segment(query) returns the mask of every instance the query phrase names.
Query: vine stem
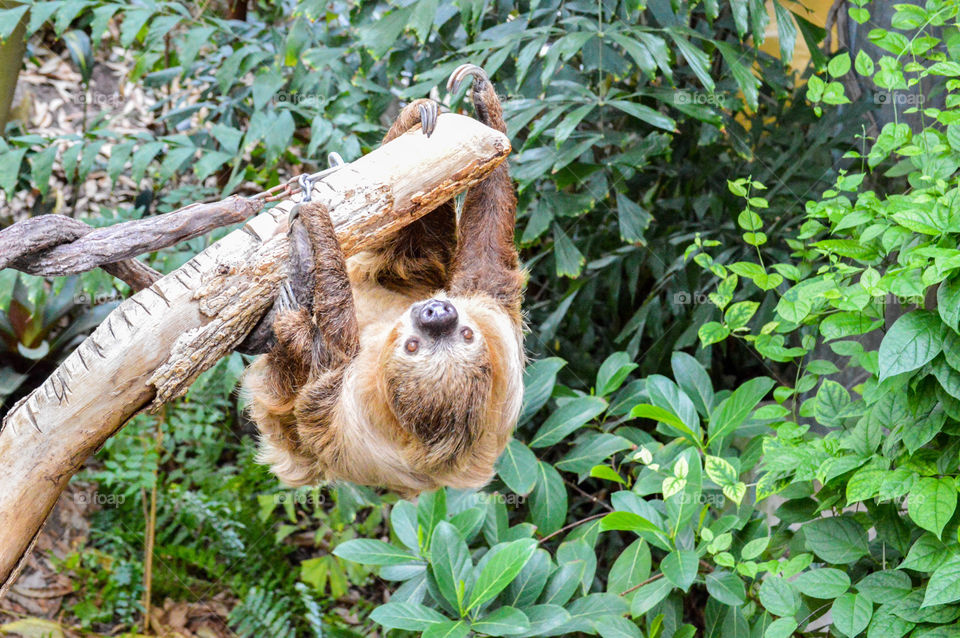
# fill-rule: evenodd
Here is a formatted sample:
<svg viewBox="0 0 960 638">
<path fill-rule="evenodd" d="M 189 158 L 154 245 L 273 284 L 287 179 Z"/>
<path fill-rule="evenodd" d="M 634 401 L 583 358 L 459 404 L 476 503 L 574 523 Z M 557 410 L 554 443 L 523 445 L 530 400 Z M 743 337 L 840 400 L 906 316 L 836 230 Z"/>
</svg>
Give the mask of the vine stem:
<svg viewBox="0 0 960 638">
<path fill-rule="evenodd" d="M 539 541 L 541 545 L 551 538 L 580 525 L 602 517 L 608 514 L 604 512 L 598 514 L 592 515 L 586 518 L 567 525 L 556 531 L 546 536 Z"/>
<path fill-rule="evenodd" d="M 663 573 L 660 572 L 635 585 L 620 593 L 620 595 L 623 596 L 633 592 L 646 585 L 656 581 L 663 577 Z"/>
<path fill-rule="evenodd" d="M 161 410 L 156 423 L 155 447 L 157 454 L 157 464 L 153 472 L 154 481 L 151 491 L 149 513 L 146 522 L 144 572 L 144 632 L 148 634 L 150 630 L 151 600 L 152 594 L 153 558 L 155 542 L 156 518 L 157 513 L 158 473 L 163 442 L 163 426 L 166 416 L 166 405 Z"/>
</svg>

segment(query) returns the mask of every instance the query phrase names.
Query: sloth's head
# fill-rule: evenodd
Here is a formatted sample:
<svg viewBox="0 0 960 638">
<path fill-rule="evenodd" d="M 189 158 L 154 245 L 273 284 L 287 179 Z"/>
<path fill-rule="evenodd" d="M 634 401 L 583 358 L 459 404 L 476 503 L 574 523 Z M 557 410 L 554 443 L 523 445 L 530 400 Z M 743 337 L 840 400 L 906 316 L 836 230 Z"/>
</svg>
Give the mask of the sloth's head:
<svg viewBox="0 0 960 638">
<path fill-rule="evenodd" d="M 486 307 L 483 302 L 470 298 L 440 296 L 412 305 L 396 323 L 381 354 L 381 369 L 387 401 L 402 427 L 419 438 L 430 452 L 430 462 L 441 465 L 453 463 L 476 442 L 489 418 L 497 418 L 504 411 L 501 407 L 504 379 L 508 374 L 509 359 L 499 325 L 501 313 Z"/>
</svg>

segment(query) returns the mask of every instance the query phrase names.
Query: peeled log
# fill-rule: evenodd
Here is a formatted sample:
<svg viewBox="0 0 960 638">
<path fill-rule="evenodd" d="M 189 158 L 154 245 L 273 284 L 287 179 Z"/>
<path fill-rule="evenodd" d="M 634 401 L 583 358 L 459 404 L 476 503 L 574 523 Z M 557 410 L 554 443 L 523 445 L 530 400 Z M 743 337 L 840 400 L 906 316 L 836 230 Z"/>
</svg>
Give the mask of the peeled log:
<svg viewBox="0 0 960 638">
<path fill-rule="evenodd" d="M 271 305 L 286 272 L 286 219 L 295 202 L 287 201 L 258 216 L 190 260 L 187 264 L 121 303 L 45 382 L 11 409 L 0 430 L 0 597 L 11 585 L 47 517 L 72 475 L 97 448 L 138 412 L 182 395 L 195 378 L 238 345 Z M 417 128 L 337 171 L 314 186 L 313 199 L 324 203 L 331 213 L 341 244 L 348 255 L 364 249 L 432 210 L 483 177 L 505 160 L 511 149 L 506 136 L 465 116 L 443 113 L 429 139 Z"/>
</svg>

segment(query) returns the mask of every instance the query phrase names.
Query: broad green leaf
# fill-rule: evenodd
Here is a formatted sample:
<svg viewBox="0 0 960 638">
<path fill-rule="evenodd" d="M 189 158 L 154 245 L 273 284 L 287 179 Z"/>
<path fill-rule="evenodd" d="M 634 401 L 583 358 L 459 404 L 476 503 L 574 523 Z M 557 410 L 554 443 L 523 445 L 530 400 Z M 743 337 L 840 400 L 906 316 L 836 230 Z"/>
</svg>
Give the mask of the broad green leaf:
<svg viewBox="0 0 960 638">
<path fill-rule="evenodd" d="M 691 356 L 681 351 L 674 351 L 671 356 L 671 366 L 677 383 L 681 389 L 691 400 L 700 414 L 705 418 L 709 416 L 714 404 L 714 390 L 709 376 L 701 363 Z"/>
<path fill-rule="evenodd" d="M 430 545 L 430 568 L 433 574 L 441 594 L 454 609 L 463 610 L 462 588 L 468 580 L 473 567 L 469 551 L 466 544 L 455 527 L 445 521 L 441 521 L 435 526 Z"/>
<path fill-rule="evenodd" d="M 825 518 L 820 518 L 804 525 L 803 530 L 807 548 L 828 563 L 840 564 L 851 563 L 868 554 L 868 546 L 866 530 L 852 518 L 847 516 L 834 516 Z"/>
<path fill-rule="evenodd" d="M 638 585 L 649 577 L 651 568 L 651 554 L 647 543 L 642 538 L 638 538 L 626 548 L 614 562 L 611 568 L 607 582 L 607 591 L 614 594 L 622 594 L 627 590 Z"/>
<path fill-rule="evenodd" d="M 792 636 L 798 627 L 797 621 L 792 618 L 779 618 L 768 625 L 763 634 L 764 638 L 788 638 Z"/>
<path fill-rule="evenodd" d="M 687 591 L 696 578 L 699 564 L 699 557 L 695 551 L 681 550 L 675 550 L 666 556 L 661 562 L 660 568 L 664 575 L 670 582 L 683 591 Z M 603 520 L 616 515 L 621 513 L 608 514 Z"/>
<path fill-rule="evenodd" d="M 631 603 L 630 612 L 631 616 L 635 618 L 641 616 L 654 607 L 667 597 L 673 589 L 673 584 L 665 578 L 660 578 L 639 588 L 633 598 Z"/>
<path fill-rule="evenodd" d="M 649 404 L 641 404 L 636 406 L 631 410 L 630 415 L 633 418 L 646 418 L 654 420 L 669 426 L 678 431 L 680 435 L 698 447 L 702 447 L 699 437 L 675 414 L 665 409 Z"/>
<path fill-rule="evenodd" d="M 536 480 L 535 486 L 529 497 L 531 502 L 530 508 L 532 521 L 537 527 L 539 532 L 544 535 L 552 533 L 560 529 L 566 520 L 568 501 L 566 488 L 560 475 L 550 464 L 541 461 L 537 463 Z"/>
<path fill-rule="evenodd" d="M 957 487 L 953 478 L 921 478 L 914 486 L 909 495 L 908 512 L 911 519 L 920 527 L 933 533 L 940 538 L 944 528 L 956 509 L 957 501 Z"/>
<path fill-rule="evenodd" d="M 585 263 L 585 257 L 559 225 L 554 225 L 554 253 L 557 277 L 561 277 L 578 278 Z"/>
<path fill-rule="evenodd" d="M 733 434 L 744 422 L 757 405 L 774 385 L 774 381 L 766 377 L 758 377 L 748 381 L 735 390 L 729 397 L 719 404 L 712 414 L 708 430 L 709 434 L 708 446 L 714 442 L 722 441 L 726 437 Z"/>
<path fill-rule="evenodd" d="M 618 616 L 608 615 L 593 621 L 592 626 L 602 638 L 643 638 L 643 634 L 637 625 L 625 618 Z"/>
<path fill-rule="evenodd" d="M 831 613 L 834 627 L 848 637 L 853 638 L 868 627 L 873 611 L 873 603 L 867 596 L 860 594 L 846 593 L 836 599 L 831 608 Z"/>
<path fill-rule="evenodd" d="M 497 609 L 471 624 L 471 628 L 476 632 L 492 636 L 511 636 L 525 633 L 530 630 L 530 621 L 522 611 L 514 607 L 504 606 Z"/>
<path fill-rule="evenodd" d="M 586 436 L 559 461 L 554 466 L 559 470 L 578 473 L 589 472 L 593 467 L 607 459 L 616 453 L 634 447 L 630 441 L 622 437 L 605 433 L 592 433 Z"/>
<path fill-rule="evenodd" d="M 532 539 L 522 539 L 493 548 L 490 553 L 496 552 L 485 564 L 472 589 L 466 610 L 469 610 L 490 600 L 502 591 L 520 572 L 532 556 L 537 547 L 537 542 Z"/>
<path fill-rule="evenodd" d="M 555 569 L 549 553 L 539 547 L 514 580 L 508 586 L 504 599 L 506 603 L 512 606 L 523 608 L 533 604 L 543 591 L 548 579 Z"/>
<path fill-rule="evenodd" d="M 523 406 L 519 420 L 522 423 L 539 411 L 548 400 L 554 387 L 558 371 L 567 364 L 563 359 L 556 357 L 551 357 L 536 361 L 526 367 L 524 374 L 524 391 Z"/>
<path fill-rule="evenodd" d="M 416 556 L 383 541 L 371 539 L 354 539 L 340 544 L 334 550 L 334 555 L 344 559 L 359 563 L 371 565 L 393 565 L 405 563 L 416 560 Z"/>
<path fill-rule="evenodd" d="M 942 281 L 937 291 L 937 310 L 942 321 L 956 332 L 960 331 L 960 277 L 954 277 Z"/>
<path fill-rule="evenodd" d="M 435 527 L 439 522 L 446 520 L 447 516 L 446 490 L 442 488 L 431 492 L 422 493 L 418 498 L 417 511 L 417 522 L 422 529 L 424 537 L 428 539 L 432 538 L 432 534 Z"/>
<path fill-rule="evenodd" d="M 744 604 L 746 597 L 746 592 L 744 584 L 741 578 L 735 574 L 728 571 L 718 569 L 708 574 L 705 579 L 708 593 L 715 599 L 725 605 L 732 606 L 738 606 Z"/>
<path fill-rule="evenodd" d="M 857 583 L 856 588 L 859 593 L 865 594 L 876 603 L 895 603 L 904 598 L 912 591 L 913 587 L 911 579 L 905 572 L 898 570 L 883 570 L 870 573 Z M 933 538 L 929 534 L 924 535 Z M 934 571 L 932 567 L 928 571 Z"/>
<path fill-rule="evenodd" d="M 931 572 L 954 554 L 932 533 L 925 533 L 914 542 L 900 566 L 901 569 L 909 569 L 919 572 Z"/>
<path fill-rule="evenodd" d="M 637 102 L 622 100 L 608 100 L 607 104 L 624 112 L 652 126 L 672 132 L 676 130 L 676 122 L 672 118 L 644 105 Z"/>
<path fill-rule="evenodd" d="M 415 551 L 419 550 L 417 511 L 415 505 L 408 501 L 400 500 L 392 508 L 390 514 L 390 523 L 393 530 L 399 540 L 410 549 Z"/>
<path fill-rule="evenodd" d="M 879 350 L 879 375 L 880 381 L 900 373 L 915 370 L 932 360 L 941 351 L 944 337 L 944 325 L 937 314 L 926 310 L 915 310 L 900 317 L 891 327 L 882 340 Z"/>
<path fill-rule="evenodd" d="M 513 439 L 508 444 L 499 458 L 497 467 L 499 476 L 512 491 L 520 495 L 526 495 L 533 489 L 536 482 L 538 460 L 529 448 L 518 440 Z"/>
<path fill-rule="evenodd" d="M 801 574 L 792 582 L 800 592 L 811 597 L 821 599 L 833 599 L 847 592 L 851 583 L 849 576 L 843 571 L 832 568 L 819 568 Z"/>
<path fill-rule="evenodd" d="M 467 638 L 470 633 L 470 625 L 464 620 L 458 621 L 448 621 L 431 625 L 421 634 L 421 638 Z"/>
<path fill-rule="evenodd" d="M 547 419 L 537 432 L 529 444 L 532 448 L 546 447 L 558 443 L 571 433 L 601 414 L 607 408 L 607 403 L 601 398 L 594 396 L 585 396 L 572 399 L 561 406 Z"/>
<path fill-rule="evenodd" d="M 799 610 L 801 602 L 800 596 L 793 584 L 778 576 L 769 576 L 763 580 L 758 592 L 760 602 L 767 611 L 776 616 L 792 617 Z"/>
<path fill-rule="evenodd" d="M 628 353 L 624 352 L 615 352 L 605 359 L 599 369 L 595 386 L 597 395 L 602 397 L 610 394 L 618 389 L 623 383 L 626 378 L 632 371 L 638 367 L 637 364 L 632 362 Z"/>
<path fill-rule="evenodd" d="M 422 631 L 438 623 L 448 622 L 447 618 L 438 612 L 421 604 L 391 602 L 379 606 L 371 613 L 370 618 L 385 627 L 410 631 Z"/>
<path fill-rule="evenodd" d="M 960 556 L 952 556 L 936 568 L 930 578 L 921 608 L 942 604 L 952 603 L 960 599 Z"/>
</svg>

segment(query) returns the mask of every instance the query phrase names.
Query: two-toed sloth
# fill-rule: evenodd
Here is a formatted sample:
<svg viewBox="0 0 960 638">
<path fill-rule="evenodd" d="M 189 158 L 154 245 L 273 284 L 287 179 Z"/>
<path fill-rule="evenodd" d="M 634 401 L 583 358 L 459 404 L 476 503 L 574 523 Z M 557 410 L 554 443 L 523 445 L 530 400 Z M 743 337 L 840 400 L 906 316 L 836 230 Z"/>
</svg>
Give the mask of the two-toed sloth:
<svg viewBox="0 0 960 638">
<path fill-rule="evenodd" d="M 345 260 L 326 209 L 316 203 L 301 204 L 298 221 L 291 224 L 291 251 L 312 252 L 312 290 L 286 292 L 273 324 L 276 342 L 271 351 L 253 362 L 244 379 L 252 417 L 261 432 L 260 459 L 285 483 L 294 487 L 333 479 L 390 487 L 408 496 L 441 486 L 480 487 L 492 479 L 495 462 L 511 436 L 521 407 L 524 358 L 521 311 L 522 277 L 513 240 L 516 198 L 505 162 L 480 183 L 469 189 L 458 221 L 451 201 L 407 226 L 378 247 Z M 506 133 L 501 105 L 485 72 L 477 66 L 463 65 L 453 73 L 447 86 L 455 91 L 466 78 L 473 77 L 471 93 L 477 120 Z M 385 137 L 384 144 L 419 124 L 426 135 L 431 135 L 439 106 L 430 100 L 417 100 L 405 107 Z"/>
</svg>

